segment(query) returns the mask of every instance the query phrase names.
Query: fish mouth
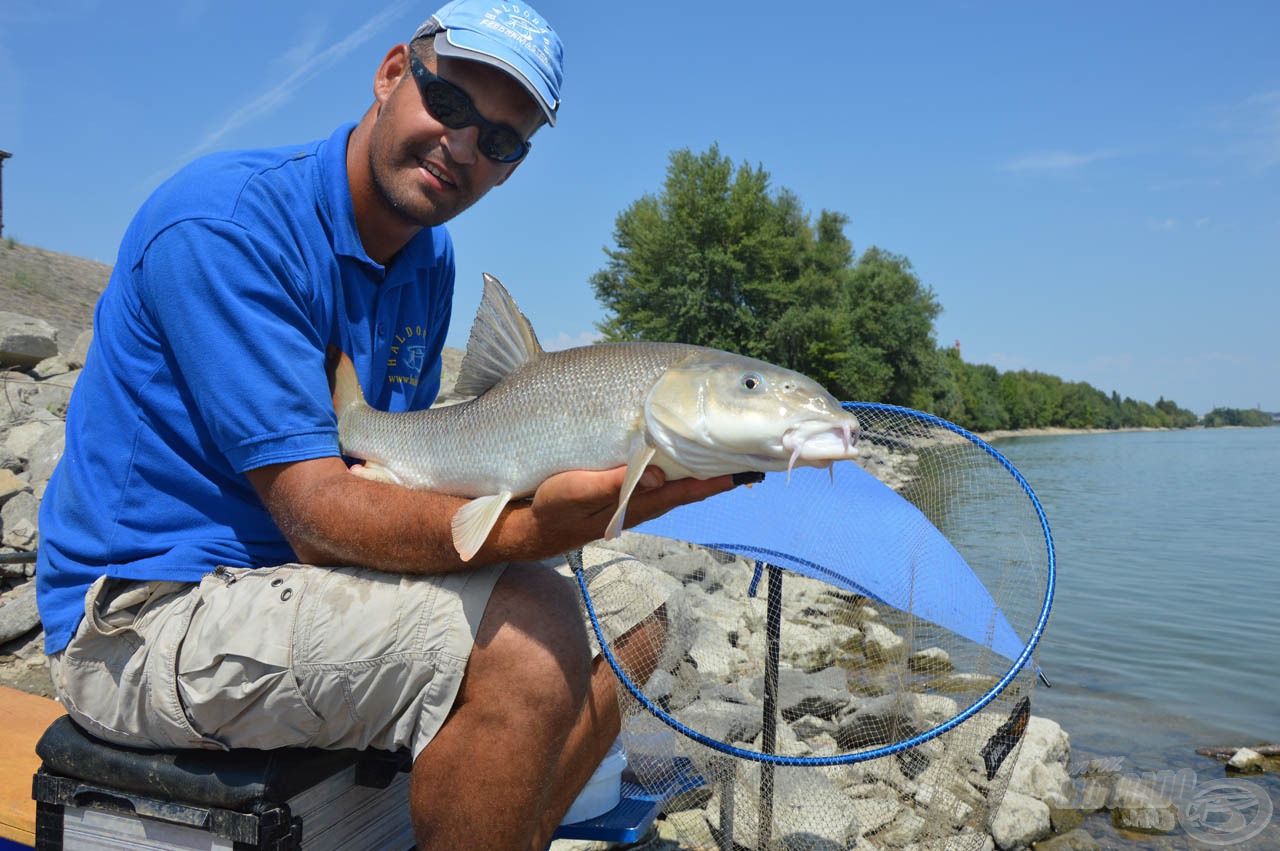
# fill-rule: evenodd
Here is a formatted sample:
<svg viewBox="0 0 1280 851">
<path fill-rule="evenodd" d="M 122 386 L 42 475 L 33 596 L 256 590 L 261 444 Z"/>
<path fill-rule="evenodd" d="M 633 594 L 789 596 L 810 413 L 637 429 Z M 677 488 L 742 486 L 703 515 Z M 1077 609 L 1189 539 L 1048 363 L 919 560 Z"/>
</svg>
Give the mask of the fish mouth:
<svg viewBox="0 0 1280 851">
<path fill-rule="evenodd" d="M 791 453 L 787 468 L 788 477 L 797 462 L 832 461 L 850 459 L 859 454 L 854 444 L 860 436 L 860 426 L 855 418 L 850 421 L 832 423 L 828 421 L 813 421 L 803 422 L 788 429 L 782 437 L 782 447 Z"/>
</svg>

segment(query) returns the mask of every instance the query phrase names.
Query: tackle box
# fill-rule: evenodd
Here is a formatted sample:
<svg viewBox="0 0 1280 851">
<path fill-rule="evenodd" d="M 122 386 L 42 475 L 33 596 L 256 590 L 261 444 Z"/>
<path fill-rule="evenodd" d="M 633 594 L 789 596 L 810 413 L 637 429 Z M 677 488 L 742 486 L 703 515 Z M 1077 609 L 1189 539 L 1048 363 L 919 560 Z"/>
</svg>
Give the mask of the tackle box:
<svg viewBox="0 0 1280 851">
<path fill-rule="evenodd" d="M 152 751 L 112 745 L 85 732 L 65 715 L 52 722 L 35 747 L 42 763 L 32 782 L 36 804 L 35 847 L 38 851 L 148 851 L 164 849 L 199 849 L 203 851 L 404 851 L 415 847 L 408 804 L 410 756 L 405 752 L 302 749 L 214 751 L 210 750 Z M 620 778 L 619 803 L 607 812 L 560 826 L 553 838 L 627 843 L 639 841 L 651 826 L 667 794 L 703 783 L 688 767 L 664 791 L 642 788 L 628 772 Z"/>
<path fill-rule="evenodd" d="M 414 846 L 408 806 L 409 753 L 305 749 L 214 751 L 149 751 L 116 746 L 91 737 L 64 715 L 48 728 L 35 748 L 43 763 L 33 779 L 33 796 L 37 802 L 35 848 L 44 851 L 83 849 L 199 849 L 203 851 L 325 851 L 377 849 L 404 851 Z"/>
</svg>

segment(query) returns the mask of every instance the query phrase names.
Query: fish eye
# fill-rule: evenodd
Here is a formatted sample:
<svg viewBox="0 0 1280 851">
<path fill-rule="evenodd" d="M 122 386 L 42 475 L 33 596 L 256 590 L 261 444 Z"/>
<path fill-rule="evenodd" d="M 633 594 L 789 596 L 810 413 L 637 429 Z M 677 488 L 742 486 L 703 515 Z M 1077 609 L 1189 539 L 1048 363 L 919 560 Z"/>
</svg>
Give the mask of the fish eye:
<svg viewBox="0 0 1280 851">
<path fill-rule="evenodd" d="M 748 373 L 742 377 L 740 383 L 743 388 L 749 391 L 754 391 L 760 388 L 763 384 L 763 379 L 757 373 Z"/>
</svg>

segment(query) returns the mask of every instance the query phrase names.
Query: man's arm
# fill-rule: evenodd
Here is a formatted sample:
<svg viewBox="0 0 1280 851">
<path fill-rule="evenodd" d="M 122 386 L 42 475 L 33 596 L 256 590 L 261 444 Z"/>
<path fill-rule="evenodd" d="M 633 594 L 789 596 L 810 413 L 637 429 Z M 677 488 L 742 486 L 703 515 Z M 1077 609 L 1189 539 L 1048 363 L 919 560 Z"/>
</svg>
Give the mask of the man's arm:
<svg viewBox="0 0 1280 851">
<path fill-rule="evenodd" d="M 255 468 L 245 473 L 301 561 L 321 565 L 356 565 L 397 573 L 437 574 L 506 561 L 540 559 L 573 549 L 602 538 L 617 503 L 626 467 L 600 472 L 573 471 L 554 475 L 540 486 L 531 501 L 516 501 L 507 506 L 482 550 L 469 562 L 462 562 L 452 544 L 450 520 L 467 499 L 402 487 L 350 474 L 341 458 L 329 457 Z M 703 481 L 688 478 L 666 484 L 661 470 L 652 466 L 643 476 L 627 507 L 627 527 L 661 515 L 672 508 L 729 490 L 733 486 L 730 475 Z"/>
</svg>

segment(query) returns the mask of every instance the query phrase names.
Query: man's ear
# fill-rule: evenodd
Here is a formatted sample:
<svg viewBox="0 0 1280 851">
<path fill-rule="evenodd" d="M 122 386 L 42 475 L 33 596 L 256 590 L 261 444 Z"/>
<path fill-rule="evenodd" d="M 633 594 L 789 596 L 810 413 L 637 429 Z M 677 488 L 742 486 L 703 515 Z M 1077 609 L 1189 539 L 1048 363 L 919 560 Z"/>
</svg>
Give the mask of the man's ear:
<svg viewBox="0 0 1280 851">
<path fill-rule="evenodd" d="M 380 64 L 375 74 L 373 90 L 375 98 L 380 104 L 385 104 L 405 74 L 409 73 L 409 47 L 403 43 L 391 48 Z"/>
</svg>

